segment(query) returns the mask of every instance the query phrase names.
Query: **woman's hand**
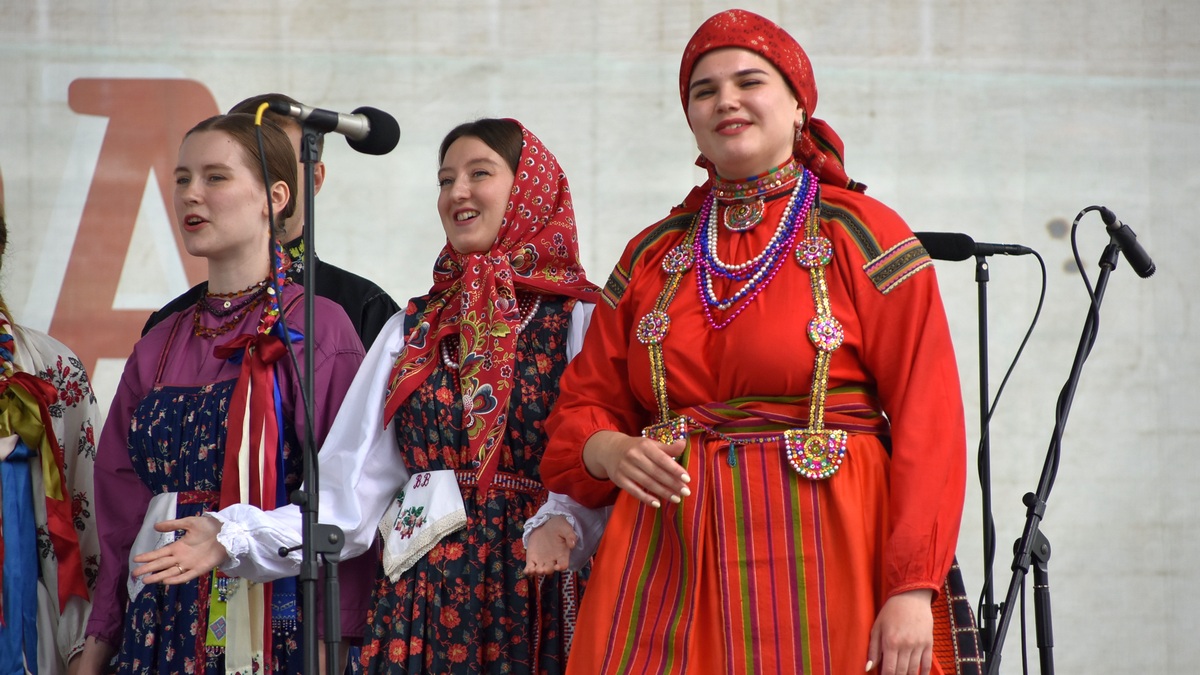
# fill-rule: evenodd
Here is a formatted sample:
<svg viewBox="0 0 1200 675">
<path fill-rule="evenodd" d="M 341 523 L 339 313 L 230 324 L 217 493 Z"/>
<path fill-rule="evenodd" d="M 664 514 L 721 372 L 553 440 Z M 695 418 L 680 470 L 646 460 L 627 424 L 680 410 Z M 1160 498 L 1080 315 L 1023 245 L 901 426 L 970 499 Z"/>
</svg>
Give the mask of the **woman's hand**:
<svg viewBox="0 0 1200 675">
<path fill-rule="evenodd" d="M 877 666 L 881 675 L 926 675 L 930 672 L 933 653 L 933 622 L 931 605 L 933 590 L 919 589 L 896 594 L 887 600 L 877 616 L 871 632 L 866 670 L 870 671 Z"/>
<path fill-rule="evenodd" d="M 216 538 L 223 524 L 213 517 L 205 515 L 155 523 L 155 531 L 164 532 L 182 530 L 186 533 L 172 543 L 155 550 L 134 557 L 134 562 L 143 563 L 131 572 L 136 578 L 146 575 L 142 580 L 145 584 L 160 583 L 171 585 L 182 584 L 207 574 L 230 559 L 228 553 Z"/>
<path fill-rule="evenodd" d="M 523 573 L 528 576 L 541 576 L 568 569 L 570 554 L 577 542 L 577 536 L 569 521 L 561 515 L 555 515 L 538 527 L 532 530 L 527 538 L 526 553 L 527 563 Z"/>
<path fill-rule="evenodd" d="M 685 444 L 682 440 L 666 445 L 641 436 L 631 436 L 613 431 L 601 431 L 590 437 L 584 446 L 583 457 L 585 466 L 592 475 L 600 479 L 608 479 L 640 501 L 657 509 L 666 501 L 677 503 L 691 494 L 687 486 L 691 478 L 675 460 L 684 452 Z"/>
</svg>

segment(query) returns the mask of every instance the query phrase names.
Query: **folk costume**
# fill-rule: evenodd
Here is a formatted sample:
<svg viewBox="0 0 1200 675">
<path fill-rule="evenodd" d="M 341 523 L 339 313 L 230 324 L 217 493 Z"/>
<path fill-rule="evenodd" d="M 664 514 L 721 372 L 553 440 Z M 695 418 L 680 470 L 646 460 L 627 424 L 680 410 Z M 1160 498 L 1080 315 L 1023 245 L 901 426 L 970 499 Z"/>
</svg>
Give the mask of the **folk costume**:
<svg viewBox="0 0 1200 675">
<path fill-rule="evenodd" d="M 327 262 L 314 254 L 309 258 L 313 261 L 314 291 L 317 296 L 331 299 L 343 308 L 361 339 L 365 349 L 369 349 L 384 325 L 400 308 L 386 292 L 372 281 Z M 193 287 L 150 315 L 142 330 L 143 337 L 153 327 L 178 311 L 191 309 L 206 290 L 206 282 Z M 293 283 L 302 284 L 304 271 L 303 259 L 305 247 L 302 236 L 282 244 L 285 252 L 291 262 L 287 268 L 287 277 Z"/>
<path fill-rule="evenodd" d="M 81 362 L 69 348 L 45 333 L 14 325 L 0 300 L 0 580 L 0 673 L 36 673 L 50 675 L 66 673 L 67 662 L 81 651 L 100 559 L 92 497 L 96 400 Z"/>
<path fill-rule="evenodd" d="M 905 591 L 932 588 L 939 632 L 933 673 L 952 673 L 976 656 L 961 586 L 948 587 L 962 509 L 965 469 L 965 433 L 957 367 L 931 261 L 900 216 L 862 193 L 841 167 L 841 142 L 826 123 L 810 118 L 817 97 L 807 57 L 775 23 L 737 9 L 712 18 L 697 31 L 684 54 L 679 85 L 685 108 L 692 65 L 708 51 L 733 45 L 756 52 L 779 67 L 808 115 L 795 145 L 794 159 L 760 176 L 734 181 L 713 174 L 664 220 L 633 238 L 609 280 L 582 350 L 563 376 L 560 400 L 547 424 L 551 440 L 541 467 L 548 486 L 592 507 L 614 504 L 581 610 L 568 673 L 860 673 L 866 663 L 870 629 L 886 598 Z M 690 476 L 690 497 L 655 510 L 586 471 L 580 449 L 602 429 L 687 444 L 680 461 Z M 947 617 L 956 599 L 967 629 L 956 634 Z"/>
<path fill-rule="evenodd" d="M 489 251 L 461 255 L 448 244 L 436 260 L 432 289 L 390 320 L 366 358 L 344 404 L 355 413 L 340 415 L 321 454 L 322 520 L 346 530 L 348 554 L 365 549 L 378 532 L 383 538 L 382 559 L 362 655 L 366 673 L 559 673 L 563 668 L 582 582 L 572 573 L 556 574 L 537 581 L 525 578 L 522 528 L 548 497 L 538 469 L 546 441 L 543 423 L 558 394 L 558 380 L 571 354 L 577 351 L 599 290 L 587 280 L 578 258 L 578 244 L 568 184 L 554 157 L 533 134 L 522 128 L 523 143 L 511 198 L 495 242 Z M 282 573 L 292 562 L 270 557 L 273 548 L 295 540 L 298 520 L 287 521 L 288 509 L 265 514 L 238 506 L 216 515 L 225 523 L 219 538 L 233 558 L 226 571 L 265 579 Z"/>
<path fill-rule="evenodd" d="M 180 585 L 144 584 L 130 574 L 132 556 L 168 544 L 174 536 L 153 531 L 154 522 L 206 513 L 232 503 L 250 503 L 268 510 L 284 503 L 301 481 L 300 441 L 305 435 L 301 380 L 292 363 L 303 369 L 303 341 L 311 340 L 314 350 L 313 432 L 318 443 L 324 438 L 363 356 L 361 343 L 341 308 L 325 298 L 315 298 L 315 335 L 304 336 L 303 289 L 284 281 L 281 249 L 276 245 L 277 272 L 274 285 L 266 281 L 239 294 L 205 294 L 190 311 L 179 312 L 155 327 L 136 344 L 128 360 L 101 439 L 96 469 L 103 562 L 89 634 L 118 648 L 119 673 L 188 672 L 204 673 L 247 672 L 299 673 L 302 667 L 296 579 L 254 586 L 213 573 Z M 342 579 L 347 595 L 362 594 L 353 576 Z M 284 312 L 294 363 L 278 315 Z M 356 620 L 343 609 L 343 622 Z"/>
</svg>

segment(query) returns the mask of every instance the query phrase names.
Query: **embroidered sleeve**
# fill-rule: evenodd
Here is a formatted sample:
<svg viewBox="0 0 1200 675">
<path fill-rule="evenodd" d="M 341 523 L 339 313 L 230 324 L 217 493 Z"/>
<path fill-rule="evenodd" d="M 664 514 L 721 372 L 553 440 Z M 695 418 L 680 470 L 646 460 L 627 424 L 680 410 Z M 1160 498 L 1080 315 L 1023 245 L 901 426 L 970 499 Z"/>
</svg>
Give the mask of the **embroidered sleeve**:
<svg viewBox="0 0 1200 675">
<path fill-rule="evenodd" d="M 894 245 L 874 259 L 868 261 L 863 268 L 879 291 L 886 295 L 922 269 L 932 266 L 932 260 L 914 235 Z"/>
<path fill-rule="evenodd" d="M 628 286 L 639 261 L 645 252 L 655 246 L 664 236 L 687 229 L 696 214 L 684 213 L 669 218 L 651 227 L 633 240 L 626 248 L 602 290 L 602 297 L 608 306 L 615 308 Z"/>
</svg>

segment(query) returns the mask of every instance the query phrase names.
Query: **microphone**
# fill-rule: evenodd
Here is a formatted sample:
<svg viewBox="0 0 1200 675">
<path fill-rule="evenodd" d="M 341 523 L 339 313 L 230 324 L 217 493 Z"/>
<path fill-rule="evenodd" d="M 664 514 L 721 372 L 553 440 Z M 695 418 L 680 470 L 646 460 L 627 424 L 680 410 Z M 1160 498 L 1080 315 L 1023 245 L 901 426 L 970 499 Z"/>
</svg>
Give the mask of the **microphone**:
<svg viewBox="0 0 1200 675">
<path fill-rule="evenodd" d="M 394 117 L 383 111 L 367 106 L 360 107 L 348 114 L 301 105 L 294 105 L 278 99 L 269 102 L 269 109 L 273 112 L 295 118 L 315 130 L 323 133 L 334 132 L 345 136 L 350 147 L 365 154 L 378 155 L 386 154 L 396 147 L 400 136 L 400 128 Z"/>
<path fill-rule="evenodd" d="M 970 236 L 962 233 L 938 232 L 915 232 L 916 236 L 932 258 L 938 260 L 958 261 L 965 260 L 973 256 L 1010 255 L 1025 255 L 1033 253 L 1032 249 L 1021 245 L 984 243 L 975 242 Z"/>
<path fill-rule="evenodd" d="M 1127 261 L 1139 277 L 1148 278 L 1156 272 L 1156 266 L 1147 253 L 1137 241 L 1137 237 L 1131 228 L 1118 220 L 1113 212 L 1104 206 L 1099 207 L 1100 214 L 1113 241 L 1121 250 Z"/>
</svg>

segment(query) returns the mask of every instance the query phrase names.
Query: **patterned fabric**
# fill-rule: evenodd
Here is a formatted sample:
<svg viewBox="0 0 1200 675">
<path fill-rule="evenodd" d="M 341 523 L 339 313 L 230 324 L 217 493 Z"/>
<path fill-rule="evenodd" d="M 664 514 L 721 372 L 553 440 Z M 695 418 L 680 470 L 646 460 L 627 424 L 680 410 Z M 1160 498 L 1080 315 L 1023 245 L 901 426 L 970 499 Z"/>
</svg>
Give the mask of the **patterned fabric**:
<svg viewBox="0 0 1200 675">
<path fill-rule="evenodd" d="M 579 260 L 577 235 L 568 182 L 552 153 L 529 131 L 522 127 L 523 143 L 509 203 L 495 242 L 489 252 L 460 254 L 447 243 L 436 261 L 430 298 L 393 366 L 384 413 L 384 424 L 389 423 L 395 413 L 432 372 L 440 339 L 459 334 L 460 394 L 466 405 L 464 427 L 470 447 L 478 462 L 479 483 L 486 487 L 497 467 L 508 405 L 513 387 L 516 329 L 521 320 L 515 288 L 525 288 L 594 302 L 599 290 L 587 280 Z"/>
<path fill-rule="evenodd" d="M 132 462 L 140 478 L 156 493 L 172 491 L 207 494 L 210 500 L 180 499 L 176 517 L 196 516 L 216 507 L 223 463 L 225 430 L 224 419 L 235 381 L 231 380 L 206 387 L 158 387 L 139 406 L 131 427 L 131 451 L 136 461 Z M 148 584 L 128 604 L 119 673 L 176 672 L 224 674 L 223 649 L 204 647 L 209 612 L 209 577 L 179 585 Z M 279 661 L 273 672 L 302 672 L 298 633 L 274 636 L 274 655 Z M 289 455 L 289 486 L 297 486 L 299 473 L 298 458 Z"/>
<path fill-rule="evenodd" d="M 103 559 L 86 633 L 118 650 L 124 672 L 220 672 L 225 665 L 223 655 L 200 647 L 208 625 L 211 587 L 193 582 L 166 590 L 156 585 L 128 594 L 129 554 L 156 495 L 180 490 L 178 515 L 189 516 L 217 506 L 223 478 L 231 393 L 241 368 L 213 354 L 215 338 L 195 335 L 192 312 L 184 312 L 159 325 L 135 345 L 110 408 L 96 460 L 97 508 Z M 313 345 L 314 369 L 311 375 L 316 396 L 308 419 L 300 401 L 304 359 L 281 358 L 276 364 L 285 464 L 276 476 L 285 487 L 297 485 L 300 458 L 293 454 L 309 420 L 318 448 L 324 439 L 364 354 L 348 320 L 332 301 L 314 297 L 315 333 L 304 338 Z M 344 627 L 363 620 L 370 591 L 369 575 L 347 574 L 343 577 L 341 615 Z M 289 658 L 299 648 L 287 629 L 275 634 L 271 656 L 287 658 L 266 671 L 299 670 L 299 659 Z M 290 326 L 304 325 L 303 290 L 289 283 L 281 294 Z M 241 318 L 225 335 L 255 334 L 262 317 L 256 311 Z M 219 325 L 220 319 L 204 311 L 204 327 Z"/>
<path fill-rule="evenodd" d="M 679 73 L 680 96 L 686 114 L 688 107 L 688 93 L 691 76 L 696 62 L 707 53 L 721 48 L 736 47 L 752 51 L 772 63 L 787 80 L 805 113 L 805 123 L 795 145 L 794 156 L 820 178 L 821 182 L 862 191 L 866 187 L 849 180 L 843 165 L 843 143 L 832 127 L 822 120 L 812 117 L 817 101 L 817 91 L 810 61 L 797 41 L 781 27 L 765 18 L 746 10 L 732 9 L 712 16 L 699 27 L 684 50 Z M 696 164 L 711 169 L 711 163 L 702 156 Z"/>
<path fill-rule="evenodd" d="M 886 294 L 917 272 L 934 264 L 916 237 L 911 237 L 891 247 L 877 258 L 866 263 L 864 269 L 881 292 Z"/>
<path fill-rule="evenodd" d="M 205 386 L 156 386 L 138 405 L 130 424 L 129 449 L 134 471 L 152 493 L 181 492 L 176 517 L 196 516 L 216 507 L 223 483 L 226 449 L 226 419 L 237 380 L 232 379 Z M 216 675 L 225 673 L 224 648 L 205 646 L 210 604 L 210 578 L 206 576 L 181 585 L 154 584 L 143 587 L 126 609 L 119 673 L 206 673 Z M 300 673 L 303 665 L 298 632 L 293 628 L 272 635 L 273 673 Z M 299 485 L 301 466 L 293 429 L 288 423 L 284 429 L 285 484 L 290 491 Z M 163 356 L 171 349 L 169 342 Z"/>
<path fill-rule="evenodd" d="M 651 509 L 624 494 L 618 498 L 593 587 L 605 616 L 614 616 L 607 633 L 581 646 L 570 666 L 573 673 L 836 673 L 848 672 L 847 652 L 865 660 L 865 645 L 855 641 L 871 629 L 881 597 L 867 570 L 882 539 L 869 514 L 883 509 L 885 444 L 856 435 L 853 467 L 835 490 L 832 481 L 798 480 L 787 463 L 779 461 L 783 444 L 750 440 L 768 430 L 804 425 L 807 402 L 778 399 L 697 406 L 680 413 L 705 424 L 712 432 L 695 427 L 682 461 L 699 490 L 678 507 L 669 510 Z M 975 673 L 978 653 L 974 625 L 955 564 L 934 605 L 936 657 L 931 673 Z M 829 426 L 877 436 L 887 432 L 887 420 L 878 415 L 877 400 L 867 392 L 850 390 L 832 393 Z M 857 527 L 862 531 L 858 542 L 842 540 L 835 533 Z M 767 645 L 745 637 L 773 635 Z M 720 623 L 705 622 L 704 617 L 724 617 Z M 602 653 L 592 651 L 597 644 L 606 646 Z"/>
<path fill-rule="evenodd" d="M 3 413 L 0 434 L 0 478 L 3 506 L 0 512 L 3 534 L 0 549 L 3 562 L 3 617 L 0 621 L 0 672 L 24 672 L 26 664 L 44 675 L 66 673 L 66 662 L 83 648 L 84 632 L 97 573 L 99 558 L 92 499 L 96 401 L 81 362 L 66 346 L 46 334 L 11 324 L 0 304 L 0 356 L 6 376 L 0 377 L 0 409 Z M 64 563 L 73 560 L 78 567 L 74 575 Z M 69 539 L 71 555 L 60 549 Z"/>
<path fill-rule="evenodd" d="M 56 402 L 58 394 L 52 383 L 31 374 L 17 370 L 13 362 L 16 349 L 13 329 L 6 315 L 0 311 L 0 409 L 4 414 L 0 418 L 0 438 L 16 434 L 38 458 L 49 533 L 59 570 L 59 607 L 64 609 L 71 596 L 89 599 L 78 540 L 73 522 L 72 506 L 65 480 L 63 449 L 53 429 L 50 406 Z"/>
<path fill-rule="evenodd" d="M 375 605 L 369 616 L 363 654 L 365 672 L 397 674 L 558 673 L 563 669 L 580 581 L 571 573 L 555 574 L 536 584 L 522 575 L 526 555 L 522 542 L 522 527 L 547 497 L 540 483 L 539 465 L 546 440 L 543 423 L 558 394 L 558 380 L 566 364 L 565 345 L 572 301 L 560 298 L 544 300 L 539 311 L 515 342 L 511 396 L 497 454 L 499 471 L 486 494 L 471 482 L 479 461 L 469 441 L 467 417 L 455 372 L 438 360 L 418 389 L 398 410 L 393 427 L 410 471 L 466 470 L 460 482 L 468 518 L 467 528 L 444 538 L 394 584 L 382 573 L 377 578 Z M 413 306 L 408 319 L 410 323 L 423 314 Z"/>
<path fill-rule="evenodd" d="M 956 560 L 948 575 L 940 597 L 933 602 L 934 630 L 934 655 L 938 662 L 944 664 L 954 664 L 954 675 L 982 675 L 985 665 L 980 645 L 980 637 L 975 621 L 970 599 L 967 594 L 959 565 Z"/>
<path fill-rule="evenodd" d="M 812 316 L 812 280 L 798 261 L 790 261 L 738 319 L 721 331 L 710 330 L 700 293 L 680 291 L 670 308 L 670 330 L 662 344 L 670 408 L 713 426 L 715 416 L 735 419 L 720 427 L 734 442 L 712 433 L 697 434 L 685 459 L 692 495 L 655 511 L 586 472 L 579 453 L 587 439 L 602 429 L 636 435 L 655 420 L 657 406 L 648 348 L 635 337 L 635 325 L 653 309 L 667 274 L 663 263 L 687 235 L 683 229 L 652 226 L 628 244 L 618 266 L 626 289 L 616 306 L 597 305 L 583 349 L 563 373 L 560 396 L 546 425 L 550 440 L 540 468 L 547 487 L 590 507 L 614 504 L 582 602 L 568 673 L 862 672 L 873 621 L 888 597 L 912 589 L 942 590 L 953 560 L 965 483 L 965 429 L 957 369 L 933 268 L 923 269 L 883 293 L 866 271 L 865 247 L 879 255 L 913 236 L 897 214 L 864 194 L 823 184 L 820 205 L 820 235 L 831 240 L 833 256 L 827 271 L 830 311 L 843 325 L 845 339 L 829 363 L 826 422 L 850 430 L 844 462 L 836 475 L 817 482 L 800 477 L 787 460 L 784 441 L 747 442 L 724 430 L 756 431 L 766 419 L 794 426 L 806 422 L 816 351 L 805 330 Z M 721 261 L 746 261 L 764 249 L 773 229 L 757 227 L 743 233 L 722 232 L 717 244 Z M 888 437 L 868 433 L 878 418 L 853 414 L 864 403 L 887 414 Z M 763 223 L 777 222 L 787 200 L 767 200 Z M 714 278 L 714 293 L 728 295 L 735 284 Z M 792 412 L 763 410 L 763 402 L 792 406 Z M 842 409 L 841 392 L 851 392 L 853 407 Z M 739 420 L 748 399 L 756 415 Z M 866 236 L 846 222 L 866 223 Z M 952 671 L 953 666 L 941 661 L 934 672 Z M 691 272 L 680 284 L 695 287 Z"/>
</svg>

